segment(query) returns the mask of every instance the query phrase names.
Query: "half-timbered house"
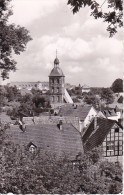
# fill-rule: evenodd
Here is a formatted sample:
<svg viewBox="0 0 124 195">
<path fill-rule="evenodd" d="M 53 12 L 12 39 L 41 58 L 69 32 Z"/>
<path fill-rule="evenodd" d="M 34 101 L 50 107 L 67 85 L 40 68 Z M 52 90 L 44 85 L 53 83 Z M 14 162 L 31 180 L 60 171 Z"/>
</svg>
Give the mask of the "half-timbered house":
<svg viewBox="0 0 124 195">
<path fill-rule="evenodd" d="M 94 147 L 101 146 L 103 147 L 103 156 L 110 161 L 115 162 L 122 162 L 123 150 L 123 133 L 122 126 L 116 121 L 103 118 L 99 118 L 95 117 L 90 124 L 86 130 L 84 136 L 83 134 L 84 152 L 92 150 Z"/>
</svg>

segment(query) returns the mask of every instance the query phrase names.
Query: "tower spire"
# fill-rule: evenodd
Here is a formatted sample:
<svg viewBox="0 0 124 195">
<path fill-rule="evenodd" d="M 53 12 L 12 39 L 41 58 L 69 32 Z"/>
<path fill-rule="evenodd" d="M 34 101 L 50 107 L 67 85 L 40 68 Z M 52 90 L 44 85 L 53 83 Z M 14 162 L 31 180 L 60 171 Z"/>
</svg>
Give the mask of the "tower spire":
<svg viewBox="0 0 124 195">
<path fill-rule="evenodd" d="M 56 50 L 56 59 L 57 57 L 57 48 Z"/>
<path fill-rule="evenodd" d="M 56 57 L 54 61 L 54 66 L 57 67 L 59 66 L 59 59 L 57 57 L 57 48 L 56 51 Z"/>
</svg>

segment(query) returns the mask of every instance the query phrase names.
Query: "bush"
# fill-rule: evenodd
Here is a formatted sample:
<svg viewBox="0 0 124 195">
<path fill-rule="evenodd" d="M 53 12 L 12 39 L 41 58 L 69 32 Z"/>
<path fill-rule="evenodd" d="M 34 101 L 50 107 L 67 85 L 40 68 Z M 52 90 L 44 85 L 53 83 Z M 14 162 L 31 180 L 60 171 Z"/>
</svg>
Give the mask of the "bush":
<svg viewBox="0 0 124 195">
<path fill-rule="evenodd" d="M 0 131 L 0 164 L 1 162 L 0 171 L 0 194 L 6 194 L 10 192 L 16 194 L 77 194 L 80 189 L 86 194 L 105 194 L 114 193 L 118 194 L 122 192 L 122 167 L 106 161 L 101 161 L 100 157 L 101 153 L 100 148 L 95 148 L 91 151 L 86 154 L 80 155 L 76 158 L 74 162 L 70 160 L 64 155 L 59 158 L 52 152 L 46 152 L 37 148 L 37 149 L 33 154 L 28 150 L 26 145 L 24 150 L 20 146 L 8 141 L 8 137 L 4 136 L 5 128 Z"/>
</svg>

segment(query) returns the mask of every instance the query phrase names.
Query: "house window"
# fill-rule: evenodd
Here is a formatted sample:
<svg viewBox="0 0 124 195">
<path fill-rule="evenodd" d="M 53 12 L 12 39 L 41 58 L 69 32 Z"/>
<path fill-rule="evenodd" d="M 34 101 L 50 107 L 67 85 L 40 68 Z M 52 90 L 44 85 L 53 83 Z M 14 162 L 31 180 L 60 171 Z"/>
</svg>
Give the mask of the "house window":
<svg viewBox="0 0 124 195">
<path fill-rule="evenodd" d="M 106 145 L 107 151 L 113 151 L 114 149 L 114 141 L 107 141 L 107 147 Z"/>
<path fill-rule="evenodd" d="M 115 128 L 115 133 L 119 133 L 119 128 Z"/>
</svg>

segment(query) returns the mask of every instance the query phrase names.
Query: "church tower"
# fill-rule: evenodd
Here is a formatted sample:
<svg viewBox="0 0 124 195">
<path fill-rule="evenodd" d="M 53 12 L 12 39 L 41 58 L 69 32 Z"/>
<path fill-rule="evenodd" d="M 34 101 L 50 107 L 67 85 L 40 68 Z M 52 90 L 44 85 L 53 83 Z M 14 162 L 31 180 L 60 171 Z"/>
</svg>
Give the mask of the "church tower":
<svg viewBox="0 0 124 195">
<path fill-rule="evenodd" d="M 50 98 L 50 102 L 51 104 L 62 103 L 64 102 L 65 88 L 65 77 L 62 71 L 59 66 L 59 59 L 57 58 L 57 54 L 56 57 L 54 61 L 54 67 L 51 71 L 50 75 L 49 76 L 49 82 Z"/>
</svg>

